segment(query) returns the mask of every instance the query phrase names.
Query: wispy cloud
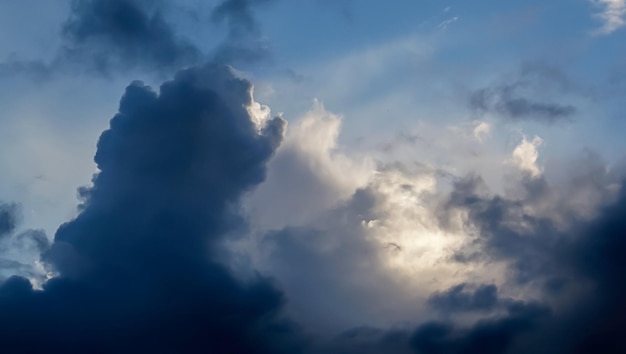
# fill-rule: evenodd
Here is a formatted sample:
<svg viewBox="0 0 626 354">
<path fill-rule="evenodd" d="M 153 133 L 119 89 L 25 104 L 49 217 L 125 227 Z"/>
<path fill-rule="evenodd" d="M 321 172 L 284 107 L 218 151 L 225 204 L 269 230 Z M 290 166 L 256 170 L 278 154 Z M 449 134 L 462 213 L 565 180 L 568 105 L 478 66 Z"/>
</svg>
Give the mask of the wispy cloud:
<svg viewBox="0 0 626 354">
<path fill-rule="evenodd" d="M 438 26 L 439 30 L 443 30 L 447 29 L 448 26 L 458 21 L 459 19 L 459 17 L 458 16 L 454 16 L 454 17 L 447 19 L 441 22 Z"/>
<path fill-rule="evenodd" d="M 605 23 L 600 27 L 594 33 L 602 35 L 607 35 L 626 25 L 626 0 L 592 0 L 593 3 L 604 8 L 602 12 L 596 14 L 595 16 L 603 21 Z"/>
</svg>

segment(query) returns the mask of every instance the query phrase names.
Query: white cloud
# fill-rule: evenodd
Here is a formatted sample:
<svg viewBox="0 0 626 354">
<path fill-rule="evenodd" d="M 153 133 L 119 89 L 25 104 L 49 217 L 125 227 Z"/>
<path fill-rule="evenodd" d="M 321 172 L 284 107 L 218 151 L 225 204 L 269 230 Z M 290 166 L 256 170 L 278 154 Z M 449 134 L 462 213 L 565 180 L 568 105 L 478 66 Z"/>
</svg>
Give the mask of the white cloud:
<svg viewBox="0 0 626 354">
<path fill-rule="evenodd" d="M 465 230 L 448 231 L 439 224 L 437 204 L 443 196 L 440 184 L 449 183 L 436 168 L 427 165 L 395 162 L 393 158 L 374 164 L 374 157 L 361 152 L 345 151 L 337 142 L 341 126 L 341 116 L 328 112 L 321 103 L 316 101 L 312 109 L 289 126 L 284 144 L 270 163 L 266 181 L 244 201 L 253 233 L 232 246 L 234 251 L 249 259 L 241 261 L 274 277 L 289 299 L 288 312 L 300 321 L 320 331 L 333 331 L 361 325 L 386 326 L 431 316 L 424 300 L 434 291 L 442 290 L 463 281 L 492 282 L 504 279 L 504 268 L 498 265 L 458 264 L 451 257 L 466 241 Z M 457 127 L 442 128 L 444 133 L 459 144 L 478 144 L 475 135 L 483 137 L 489 129 L 487 123 L 475 122 Z M 422 133 L 430 136 L 429 131 L 421 129 Z"/>
<path fill-rule="evenodd" d="M 626 25 L 626 0 L 592 0 L 594 4 L 603 7 L 603 11 L 595 15 L 597 17 L 602 20 L 604 24 L 600 28 L 595 31 L 596 34 L 607 35 Z"/>
<path fill-rule="evenodd" d="M 350 196 L 355 189 L 365 185 L 373 172 L 373 163 L 366 158 L 348 157 L 336 143 L 340 131 L 342 117 L 327 111 L 322 103 L 316 100 L 310 110 L 288 126 L 286 139 L 268 166 L 267 180 L 248 196 L 244 204 L 257 230 L 264 230 L 289 226 L 296 226 L 309 221 L 318 214 Z M 272 200 L 272 208 L 267 207 L 267 200 Z"/>
<path fill-rule="evenodd" d="M 447 29 L 448 26 L 458 21 L 459 19 L 459 17 L 458 16 L 454 16 L 454 17 L 447 19 L 441 22 L 438 26 L 439 30 L 443 30 Z"/>
<path fill-rule="evenodd" d="M 540 137 L 536 136 L 531 140 L 527 140 L 524 136 L 522 141 L 514 150 L 512 154 L 512 163 L 522 171 L 528 172 L 533 177 L 537 177 L 541 175 L 542 171 L 536 164 L 539 155 L 538 152 L 538 147 L 542 144 L 543 140 Z"/>
<path fill-rule="evenodd" d="M 480 142 L 483 142 L 485 138 L 489 136 L 491 133 L 491 127 L 487 122 L 481 121 L 476 121 L 475 123 L 475 127 L 473 130 L 473 134 L 476 139 Z"/>
</svg>

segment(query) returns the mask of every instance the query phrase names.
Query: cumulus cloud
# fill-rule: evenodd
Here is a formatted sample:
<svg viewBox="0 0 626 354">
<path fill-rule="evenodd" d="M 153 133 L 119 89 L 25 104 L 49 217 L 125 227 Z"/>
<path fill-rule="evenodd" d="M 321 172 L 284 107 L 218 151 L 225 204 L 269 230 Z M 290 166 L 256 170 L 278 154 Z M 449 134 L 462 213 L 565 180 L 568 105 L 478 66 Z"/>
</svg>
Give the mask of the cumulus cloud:
<svg viewBox="0 0 626 354">
<path fill-rule="evenodd" d="M 569 176 L 569 182 L 558 185 L 550 184 L 543 176 L 532 179 L 523 176 L 518 182 L 525 192 L 508 195 L 489 195 L 480 179 L 472 176 L 456 184 L 446 207 L 447 212 L 458 207 L 466 212 L 464 226 L 471 237 L 466 244 L 463 257 L 456 257 L 457 261 L 467 263 L 506 264 L 509 270 L 503 290 L 521 287 L 523 292 L 543 308 L 551 308 L 533 325 L 516 334 L 505 336 L 508 349 L 503 346 L 493 352 L 521 353 L 541 349 L 548 353 L 595 352 L 618 353 L 624 350 L 625 345 L 618 334 L 624 315 L 618 299 L 623 290 L 615 278 L 617 270 L 623 267 L 615 252 L 622 247 L 622 224 L 617 219 L 623 212 L 624 197 L 622 175 L 605 169 L 595 170 L 592 166 L 595 162 L 580 160 L 575 164 L 580 167 Z M 472 307 L 475 294 L 464 291 L 465 285 L 434 295 L 434 303 L 448 309 Z M 420 345 L 434 345 L 436 349 L 449 347 L 451 353 L 464 352 L 453 327 L 439 327 L 434 336 L 444 337 L 443 344 L 428 338 L 419 341 Z M 576 200 L 580 189 L 586 189 L 591 197 L 585 202 L 596 211 L 592 216 L 583 212 Z M 496 323 L 489 319 L 479 321 L 469 329 L 469 333 L 487 323 Z M 492 328 L 504 331 L 512 314 L 508 314 L 505 321 Z M 521 290 L 512 290 L 509 294 L 519 294 Z"/>
<path fill-rule="evenodd" d="M 619 335 L 626 314 L 620 300 L 625 291 L 620 283 L 624 198 L 621 175 L 591 156 L 575 162 L 565 181 L 554 185 L 536 164 L 539 139 L 524 140 L 512 153 L 518 168 L 506 176 L 510 187 L 495 194 L 479 175 L 441 177 L 434 166 L 384 161 L 373 162 L 343 150 L 337 140 L 341 119 L 318 104 L 287 131 L 284 119 L 272 116 L 269 108 L 254 101 L 252 85 L 227 67 L 208 65 L 181 71 L 156 92 L 138 81 L 129 85 L 108 130 L 101 135 L 95 159 L 99 169 L 90 187 L 80 189 L 80 215 L 59 228 L 51 248 L 39 234 L 11 234 L 10 238 L 43 255 L 59 274 L 34 286 L 32 279 L 11 276 L 0 285 L 0 338 L 7 351 L 63 352 L 99 350 L 104 352 L 149 351 L 267 353 L 473 353 L 522 353 L 530 350 L 549 353 L 594 352 L 618 353 L 625 349 Z M 475 142 L 475 124 L 458 133 Z"/>
<path fill-rule="evenodd" d="M 432 291 L 443 290 L 469 277 L 472 272 L 479 273 L 477 268 L 470 269 L 448 261 L 461 236 L 439 228 L 434 206 L 437 196 L 439 171 L 419 163 L 413 166 L 364 160 L 358 153 L 343 151 L 337 141 L 340 120 L 317 102 L 314 108 L 289 127 L 286 140 L 269 166 L 268 179 L 246 200 L 254 242 L 245 241 L 245 253 L 251 254 L 253 264 L 265 273 L 273 275 L 289 300 L 287 307 L 293 318 L 326 334 L 343 330 L 348 327 L 387 325 L 421 317 L 427 310 L 424 303 Z M 265 208 L 263 202 L 271 199 L 273 208 Z M 492 274 L 483 279 L 475 275 L 476 280 L 489 281 Z M 362 341 L 364 333 L 359 332 L 355 337 Z M 340 342 L 346 346 L 347 337 L 341 337 Z"/>
<path fill-rule="evenodd" d="M 287 226 L 300 226 L 310 222 L 320 214 L 335 206 L 340 202 L 349 199 L 355 189 L 365 185 L 373 174 L 374 164 L 370 158 L 350 155 L 343 151 L 337 142 L 341 127 L 341 117 L 326 110 L 321 102 L 315 101 L 311 110 L 298 119 L 291 121 L 285 140 L 275 156 L 268 164 L 268 179 L 246 197 L 245 206 L 256 230 L 278 229 Z M 272 208 L 267 208 L 267 200 L 272 200 Z"/>
<path fill-rule="evenodd" d="M 78 217 L 58 228 L 54 243 L 45 256 L 60 274 L 44 284 L 43 290 L 33 290 L 28 282 L 20 278 L 10 278 L 0 288 L 0 338 L 4 351 L 51 352 L 86 351 L 122 352 L 133 351 L 178 351 L 191 352 L 210 347 L 214 352 L 275 353 L 290 349 L 291 326 L 277 317 L 283 298 L 268 280 L 257 276 L 244 283 L 238 281 L 216 262 L 216 245 L 226 231 L 243 225 L 236 212 L 240 195 L 264 179 L 265 164 L 282 140 L 285 123 L 281 118 L 267 119 L 260 128 L 255 125 L 247 109 L 253 102 L 250 83 L 234 76 L 227 67 L 204 66 L 179 72 L 174 80 L 164 83 L 158 94 L 138 81 L 129 85 L 109 128 L 101 135 L 95 159 L 100 172 L 93 177 L 93 186 L 79 190 L 83 200 Z"/>
<path fill-rule="evenodd" d="M 517 147 L 513 150 L 511 162 L 522 171 L 527 172 L 532 177 L 537 177 L 541 175 L 541 168 L 536 165 L 539 156 L 538 149 L 541 145 L 543 141 L 540 137 L 536 136 L 531 140 L 527 140 L 525 136 Z"/>
<path fill-rule="evenodd" d="M 490 162 L 478 152 L 493 128 L 486 120 L 445 127 L 443 147 L 459 155 L 427 161 L 421 143 L 436 135 L 423 124 L 418 132 L 403 132 L 396 137 L 411 148 L 413 162 L 379 159 L 345 150 L 339 142 L 341 118 L 318 103 L 287 130 L 285 121 L 254 100 L 252 84 L 226 66 L 210 64 L 183 69 L 156 91 L 137 80 L 128 86 L 109 128 L 100 137 L 94 159 L 99 169 L 90 186 L 79 189 L 79 215 L 58 228 L 52 246 L 42 231 L 17 231 L 17 206 L 0 204 L 0 352 L 58 352 L 371 353 L 624 353 L 622 330 L 626 321 L 625 288 L 622 284 L 626 199 L 622 174 L 590 155 L 574 162 L 561 181 L 550 179 L 552 165 L 537 166 L 540 138 L 523 139 L 507 159 L 515 168 L 505 172 L 505 189 L 496 192 L 483 176 Z M 64 32 L 71 46 L 96 65 L 106 47 L 113 55 L 101 68 L 112 68 L 116 59 L 129 66 L 175 68 L 195 62 L 195 54 L 187 58 L 187 47 L 159 13 L 159 3 L 125 0 L 107 1 L 76 1 Z M 548 81 L 556 95 L 570 91 L 570 83 L 557 71 L 527 67 L 512 81 L 497 84 L 476 93 L 475 108 L 511 119 L 533 119 L 548 122 L 571 118 L 575 108 L 539 97 L 535 87 Z M 211 16 L 216 23 L 227 22 L 232 53 L 244 48 L 256 58 L 260 52 L 248 43 L 263 43 L 251 9 L 270 1 L 222 0 Z M 452 165 L 469 156 L 473 174 Z M 347 79 L 342 85 L 362 87 Z M 226 49 L 224 62 L 234 60 Z M 368 66 L 378 67 L 382 61 L 373 60 Z M 160 57 L 161 49 L 175 56 Z"/>
</svg>

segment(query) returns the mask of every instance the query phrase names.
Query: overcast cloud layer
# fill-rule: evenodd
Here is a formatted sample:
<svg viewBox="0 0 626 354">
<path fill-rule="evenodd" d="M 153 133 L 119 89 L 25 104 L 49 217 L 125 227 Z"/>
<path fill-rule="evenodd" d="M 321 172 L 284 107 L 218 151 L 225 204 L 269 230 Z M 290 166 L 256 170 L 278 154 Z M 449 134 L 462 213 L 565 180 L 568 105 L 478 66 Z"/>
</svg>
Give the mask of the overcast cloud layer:
<svg viewBox="0 0 626 354">
<path fill-rule="evenodd" d="M 589 1 L 568 10 L 588 22 L 565 36 L 543 22 L 557 12 L 564 27 L 572 26 L 565 3 L 516 6 L 482 2 L 480 14 L 466 4 L 422 3 L 419 25 L 401 13 L 417 13 L 414 3 L 386 9 L 372 2 L 225 0 L 214 3 L 129 0 L 74 0 L 51 8 L 40 18 L 50 32 L 9 37 L 0 68 L 0 103 L 4 106 L 0 136 L 0 250 L 0 353 L 259 353 L 556 354 L 625 352 L 626 290 L 621 277 L 626 269 L 626 197 L 622 134 L 624 47 L 614 39 L 622 33 L 626 11 L 623 1 Z M 29 6 L 0 3 L 1 13 L 30 13 Z M 28 27 L 7 17 L 4 25 L 15 30 Z M 49 43 L 37 50 L 36 38 L 47 38 Z M 75 188 L 77 202 L 65 195 Z M 623 56 L 611 62 L 609 52 Z"/>
</svg>

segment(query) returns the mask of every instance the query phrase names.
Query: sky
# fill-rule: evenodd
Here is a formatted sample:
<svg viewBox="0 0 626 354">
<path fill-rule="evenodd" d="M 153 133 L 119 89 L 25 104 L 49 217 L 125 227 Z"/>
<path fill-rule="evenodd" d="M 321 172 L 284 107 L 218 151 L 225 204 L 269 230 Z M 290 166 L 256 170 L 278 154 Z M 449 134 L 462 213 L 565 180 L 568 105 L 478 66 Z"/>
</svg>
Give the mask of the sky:
<svg viewBox="0 0 626 354">
<path fill-rule="evenodd" d="M 421 354 L 624 353 L 626 244 L 625 140 L 626 48 L 626 0 L 487 1 L 259 0 L 25 0 L 0 2 L 0 353 L 394 353 Z"/>
</svg>

